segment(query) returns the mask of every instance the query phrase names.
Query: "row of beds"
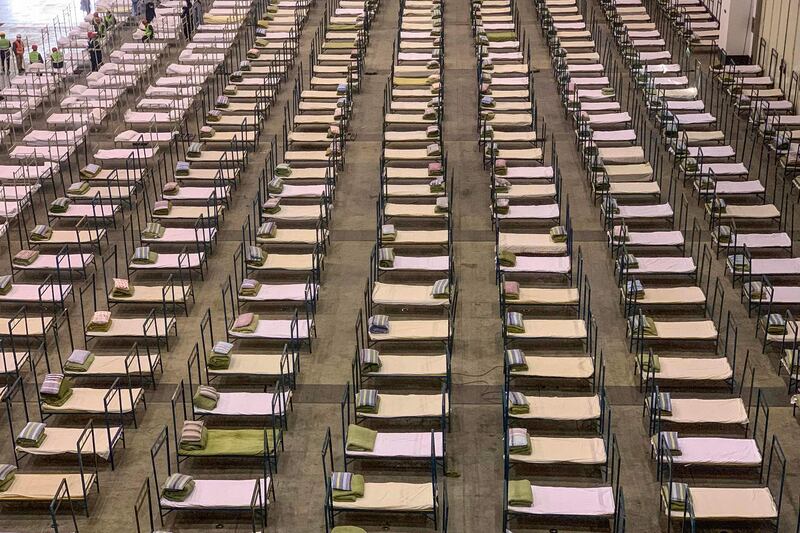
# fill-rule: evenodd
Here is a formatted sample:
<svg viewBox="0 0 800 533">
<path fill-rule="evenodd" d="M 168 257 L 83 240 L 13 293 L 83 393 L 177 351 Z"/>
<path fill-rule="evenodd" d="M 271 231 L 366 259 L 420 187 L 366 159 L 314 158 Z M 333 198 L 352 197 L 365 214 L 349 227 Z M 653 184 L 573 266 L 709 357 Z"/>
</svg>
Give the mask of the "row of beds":
<svg viewBox="0 0 800 533">
<path fill-rule="evenodd" d="M 662 135 L 685 181 L 693 177 L 694 192 L 707 190 L 704 199 L 713 244 L 719 253 L 724 254 L 726 270 L 735 285 L 741 285 L 741 300 L 747 305 L 748 313 L 757 315 L 756 327 L 764 348 L 773 347 L 779 354 L 777 366 L 779 374 L 786 370 L 789 377 L 789 393 L 795 392 L 798 370 L 797 359 L 794 355 L 798 337 L 797 324 L 790 310 L 799 303 L 800 292 L 795 285 L 800 262 L 794 253 L 791 232 L 793 225 L 793 204 L 788 193 L 777 199 L 775 189 L 769 196 L 759 177 L 737 159 L 734 147 L 727 144 L 724 133 L 714 127 L 717 118 L 705 112 L 709 124 L 695 135 L 708 135 L 708 142 L 692 153 L 690 132 L 681 133 L 670 127 L 673 121 L 663 111 L 671 102 L 653 100 L 653 94 L 645 88 L 645 102 L 662 124 Z M 789 125 L 793 106 L 790 98 L 785 100 L 783 91 L 774 87 L 771 76 L 757 76 L 763 73 L 759 65 L 725 64 L 709 71 L 718 83 L 716 88 L 698 80 L 697 87 L 703 88 L 707 97 L 710 89 L 725 90 L 735 101 L 734 109 L 746 109 L 742 102 L 746 101 L 750 121 L 761 125 L 758 130 L 767 140 L 783 134 L 770 126 L 786 118 Z M 692 88 L 695 95 L 684 103 L 699 111 L 705 110 L 703 100 L 699 100 L 698 89 Z M 723 183 L 716 176 L 717 165 L 725 166 L 730 174 Z M 778 152 L 784 154 L 784 170 L 791 168 L 789 151 Z M 703 167 L 709 165 L 709 183 L 704 183 Z"/>
<path fill-rule="evenodd" d="M 33 250 L 23 261 L 18 253 L 11 262 L 13 273 L 51 273 L 44 282 L 24 283 L 8 280 L 8 301 L 28 304 L 4 323 L 4 373 L 10 378 L 2 391 L 12 435 L 16 436 L 27 422 L 62 415 L 61 420 L 85 420 L 84 427 L 46 426 L 46 440 L 38 447 L 15 446 L 17 464 L 27 456 L 79 456 L 78 472 L 56 473 L 20 472 L 2 496 L 3 501 L 49 501 L 53 521 L 64 500 L 81 503 L 88 514 L 90 492 L 98 490 L 99 462 L 108 461 L 113 471 L 125 446 L 126 422 L 138 426 L 137 409 L 146 409 L 145 386 L 157 386 L 157 376 L 163 372 L 162 351 L 177 334 L 176 310 L 188 311 L 194 299 L 193 273 L 203 274 L 215 229 L 208 214 L 223 205 L 242 166 L 223 173 L 218 161 L 195 161 L 176 150 L 195 173 L 208 166 L 210 173 L 229 181 L 225 194 L 184 185 L 192 183 L 192 174 L 177 186 L 162 184 L 172 195 L 165 211 L 160 209 L 162 200 L 145 198 L 146 218 L 139 221 L 140 206 L 123 203 L 129 197 L 112 193 L 108 205 L 92 203 L 93 213 L 88 217 L 70 210 L 82 206 L 81 197 L 92 199 L 108 190 L 96 184 L 105 180 L 140 183 L 153 179 L 152 157 L 125 158 L 127 165 L 122 171 L 99 159 L 81 169 L 81 176 L 97 191 L 77 191 L 59 210 L 68 219 L 79 217 L 79 224 L 66 229 L 40 225 L 27 235 L 23 218 L 20 224 L 20 241 Z M 280 323 L 277 338 L 284 347 L 275 360 L 259 351 L 226 369 L 215 371 L 205 365 L 215 343 L 210 310 L 201 320 L 201 341 L 189 357 L 188 384 L 181 383 L 172 396 L 174 457 L 170 455 L 170 432 L 166 426 L 152 448 L 155 483 L 165 464 L 168 475 L 190 456 L 262 457 L 264 475 L 259 483 L 245 480 L 211 481 L 199 489 L 192 500 L 177 503 L 158 497 L 162 515 L 177 509 L 251 510 L 254 532 L 265 524 L 267 499 L 275 492 L 270 483 L 272 467 L 277 468 L 277 451 L 281 445 L 292 381 L 289 376 L 300 367 L 295 350 L 301 345 L 297 314 L 284 333 Z M 288 46 L 296 49 L 297 33 L 311 6 L 305 3 L 239 4 L 232 7 L 213 7 L 213 17 L 224 17 L 227 33 L 233 16 L 241 27 L 252 9 L 293 34 L 289 38 L 279 31 L 263 38 L 262 49 L 284 51 Z M 260 429 L 224 430 L 208 451 L 180 452 L 179 441 L 183 420 L 210 416 L 249 417 L 263 425 Z M 274 384 L 275 390 L 261 393 L 229 393 L 218 407 L 205 412 L 194 407 L 191 400 L 200 385 L 221 375 L 245 375 Z M 78 370 L 68 359 L 75 351 L 68 302 L 75 299 L 74 283 L 81 277 L 88 278 L 79 292 L 83 347 L 93 353 L 90 362 Z M 56 407 L 43 401 L 39 392 L 44 373 L 62 375 L 78 383 L 65 403 Z M 108 241 L 103 222 L 113 221 L 124 206 L 131 207 L 124 228 L 125 265 L 120 271 L 117 246 L 103 248 Z M 37 413 L 20 412 L 19 401 L 26 393 L 21 374 L 30 367 L 40 405 Z M 148 479 L 140 491 L 138 520 L 156 530 Z M 190 220 L 195 227 L 187 229 L 168 223 L 173 209 L 193 208 L 200 202 L 198 214 L 185 213 L 174 220 Z M 231 291 L 231 280 L 222 296 L 229 301 L 232 325 L 239 305 L 247 303 Z M 217 49 L 223 40 L 217 32 L 212 40 L 201 36 L 215 29 L 198 29 L 193 42 L 210 43 Z M 316 300 L 316 290 L 305 284 L 305 310 Z M 286 74 L 263 83 L 277 93 Z M 281 301 L 287 293 L 279 288 L 274 298 L 256 295 L 255 300 Z M 232 439 L 243 444 L 231 450 L 219 445 Z M 103 269 L 93 271 L 96 249 Z M 282 54 L 274 60 L 285 69 L 286 59 Z M 50 204 L 48 218 L 52 224 L 63 219 L 50 217 L 54 204 Z M 188 165 L 175 163 L 176 179 L 181 179 L 179 169 Z M 166 224 L 157 229 L 152 226 L 155 219 Z M 227 331 L 225 339 L 233 341 L 236 334 Z M 188 253 L 184 240 L 196 251 Z M 237 148 L 234 137 L 227 145 Z M 233 34 L 227 47 L 236 44 Z M 206 219 L 201 227 L 195 219 Z M 31 289 L 40 295 L 32 299 Z"/>
<path fill-rule="evenodd" d="M 588 25 L 576 4 L 568 1 L 544 0 L 536 3 L 542 28 L 550 43 L 555 72 L 569 118 L 576 131 L 576 143 L 593 191 L 601 196 L 601 212 L 620 290 L 620 303 L 627 322 L 627 336 L 643 398 L 643 407 L 659 489 L 660 516 L 666 516 L 667 528 L 759 522 L 779 528 L 786 460 L 777 437 L 767 432 L 768 406 L 761 391 L 752 388 L 754 373 L 747 354 L 737 376 L 737 325 L 724 310 L 724 293 L 720 280 L 710 281 L 711 248 L 700 245 L 697 221 L 689 234 L 686 224 L 677 224 L 671 204 L 648 204 L 657 192 L 642 194 L 653 185 L 653 168 L 662 164 L 660 143 L 648 143 L 644 129 L 631 129 L 631 116 L 615 98 L 622 88 L 617 79 L 603 77 L 617 68 L 611 55 L 598 53 L 595 41 L 601 37 L 598 27 Z M 733 148 L 724 145 L 724 133 L 713 130 L 714 117 L 681 118 L 685 103 L 695 104 L 696 92 L 681 75 L 681 66 L 670 64 L 670 56 L 658 46 L 636 42 L 636 32 L 656 32 L 644 5 L 628 1 L 602 3 L 618 46 L 657 122 L 678 165 L 710 146 L 729 153 Z M 720 192 L 694 186 L 695 194 L 702 194 L 709 214 L 717 209 Z M 692 184 L 700 183 L 709 170 L 698 168 L 680 172 Z M 722 471 L 737 482 L 729 484 L 697 474 L 712 469 Z M 712 233 L 719 236 L 721 214 L 715 213 Z M 600 174 L 610 177 L 599 191 L 596 185 Z M 741 483 L 742 472 L 755 473 L 745 485 Z M 641 104 L 637 99 L 627 98 L 631 108 Z M 746 172 L 723 180 L 746 179 Z M 614 166 L 631 166 L 631 173 Z M 692 469 L 691 482 L 685 475 Z M 739 251 L 726 246 L 726 252 Z"/>
<path fill-rule="evenodd" d="M 352 381 L 346 384 L 342 401 L 341 462 L 335 460 L 330 428 L 322 449 L 326 493 L 325 502 L 326 531 L 365 531 L 358 525 L 369 522 L 364 513 L 399 514 L 390 523 L 403 524 L 420 515 L 414 523 L 447 531 L 449 519 L 447 487 L 447 435 L 451 422 L 450 378 L 458 288 L 453 266 L 451 174 L 448 170 L 442 132 L 445 90 L 444 4 L 436 0 L 408 0 L 401 2 L 391 70 L 384 92 L 382 139 L 376 208 L 376 243 L 372 252 L 362 306 L 355 323 L 355 354 L 352 365 Z M 334 481 L 345 471 L 364 480 L 364 492 L 351 501 L 343 500 Z M 399 478 L 395 471 L 398 463 L 411 470 Z M 366 447 L 359 440 L 365 433 L 374 440 Z"/>
<path fill-rule="evenodd" d="M 757 314 L 757 327 L 764 349 L 772 346 L 779 354 L 777 366 L 779 374 L 787 371 L 790 394 L 795 392 L 799 370 L 795 356 L 797 324 L 790 310 L 800 304 L 800 290 L 796 285 L 800 262 L 794 252 L 792 236 L 794 209 L 791 192 L 787 192 L 796 164 L 797 144 L 792 142 L 795 119 L 794 101 L 798 87 L 798 74 L 792 75 L 788 92 L 784 92 L 774 81 L 774 66 L 766 70 L 757 64 L 737 64 L 724 58 L 722 64 L 709 70 L 712 84 L 704 84 L 702 78 L 697 85 L 706 91 L 715 90 L 728 97 L 735 112 L 746 117 L 752 134 L 760 135 L 765 147 L 774 151 L 784 172 L 785 185 L 783 195 L 779 198 L 775 190 L 771 191 L 772 204 L 758 175 L 743 167 L 737 179 L 707 201 L 706 208 L 715 245 L 726 255 L 726 270 L 736 285 L 741 285 L 741 300 L 747 305 L 748 315 Z M 726 145 L 724 136 L 718 130 L 716 144 L 710 149 L 731 151 L 730 164 L 736 161 L 732 146 Z M 668 132 L 667 141 L 673 153 L 683 144 Z M 679 148 L 675 159 L 683 168 L 687 157 Z M 695 100 L 693 104 L 701 108 L 701 101 Z M 790 187 L 797 187 L 793 180 Z"/>
<path fill-rule="evenodd" d="M 496 233 L 495 264 L 502 329 L 504 384 L 501 400 L 503 408 L 503 530 L 514 531 L 576 523 L 620 532 L 625 531 L 625 504 L 619 476 L 621 459 L 611 428 L 611 411 L 606 397 L 603 355 L 598 352 L 598 330 L 591 312 L 591 287 L 584 273 L 581 249 L 574 252 L 568 199 L 561 192 L 561 174 L 554 140 L 548 138 L 544 127 L 538 124 L 526 37 L 519 25 L 515 4 L 506 0 L 486 0 L 472 4 L 472 18 L 479 85 L 477 117 L 478 146 L 482 149 L 490 185 L 492 221 Z M 571 482 L 552 478 L 570 471 Z"/>
</svg>

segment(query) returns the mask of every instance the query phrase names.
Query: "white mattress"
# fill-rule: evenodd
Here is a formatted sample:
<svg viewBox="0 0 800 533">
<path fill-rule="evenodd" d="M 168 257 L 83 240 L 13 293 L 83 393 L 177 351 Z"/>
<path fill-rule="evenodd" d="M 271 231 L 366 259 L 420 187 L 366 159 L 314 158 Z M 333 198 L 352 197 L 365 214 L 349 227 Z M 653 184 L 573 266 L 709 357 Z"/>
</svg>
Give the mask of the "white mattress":
<svg viewBox="0 0 800 533">
<path fill-rule="evenodd" d="M 277 399 L 275 406 L 277 411 L 273 413 L 272 404 L 275 393 L 247 392 L 220 392 L 218 403 L 213 410 L 207 410 L 194 407 L 194 412 L 198 414 L 206 414 L 222 416 L 266 416 L 281 415 L 285 413 L 288 403 L 291 398 L 291 392 L 282 393 L 283 399 Z"/>
<path fill-rule="evenodd" d="M 177 502 L 161 497 L 160 502 L 161 507 L 168 509 L 200 510 L 205 509 L 249 509 L 257 483 L 261 482 L 261 494 L 263 505 L 268 504 L 267 493 L 271 480 L 269 479 L 251 480 L 206 480 L 194 479 L 195 487 L 188 497 L 183 501 Z"/>
<path fill-rule="evenodd" d="M 517 513 L 536 515 L 563 516 L 613 516 L 615 509 L 613 487 L 559 487 L 532 485 L 533 503 L 530 507 L 524 507 L 508 506 L 509 511 Z"/>
<path fill-rule="evenodd" d="M 404 457 L 411 458 L 431 458 L 431 434 L 426 432 L 382 432 L 378 431 L 372 451 L 359 451 L 347 450 L 346 455 L 367 458 Z M 443 449 L 443 433 L 437 430 L 434 434 L 434 442 L 436 457 L 442 457 Z"/>
</svg>

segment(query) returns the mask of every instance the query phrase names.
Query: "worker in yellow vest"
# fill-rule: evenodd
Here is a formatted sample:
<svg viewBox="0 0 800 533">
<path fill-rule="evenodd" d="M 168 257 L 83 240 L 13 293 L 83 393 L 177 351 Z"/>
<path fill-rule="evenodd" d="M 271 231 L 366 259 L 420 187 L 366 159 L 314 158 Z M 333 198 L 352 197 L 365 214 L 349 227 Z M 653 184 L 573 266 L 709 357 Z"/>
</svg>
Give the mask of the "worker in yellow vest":
<svg viewBox="0 0 800 533">
<path fill-rule="evenodd" d="M 44 63 L 43 57 L 38 51 L 38 44 L 33 44 L 29 53 L 29 63 L 31 64 L 40 63 Z"/>
<path fill-rule="evenodd" d="M 142 43 L 148 43 L 152 41 L 154 37 L 154 29 L 151 22 L 150 22 L 145 19 L 141 22 L 144 26 L 143 31 L 143 35 L 141 39 Z"/>
<path fill-rule="evenodd" d="M 50 54 L 50 60 L 52 68 L 56 70 L 61 70 L 64 66 L 64 58 L 63 53 L 59 51 L 58 47 L 53 47 Z"/>
<path fill-rule="evenodd" d="M 0 62 L 2 65 L 2 71 L 6 73 L 10 72 L 10 61 L 11 41 L 6 38 L 5 32 L 0 32 Z"/>
</svg>

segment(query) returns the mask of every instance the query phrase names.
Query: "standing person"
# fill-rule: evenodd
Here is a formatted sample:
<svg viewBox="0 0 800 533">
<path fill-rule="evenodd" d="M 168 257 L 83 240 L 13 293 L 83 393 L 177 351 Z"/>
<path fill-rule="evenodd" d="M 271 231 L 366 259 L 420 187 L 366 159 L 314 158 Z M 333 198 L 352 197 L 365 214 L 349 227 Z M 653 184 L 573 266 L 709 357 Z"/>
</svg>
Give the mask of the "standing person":
<svg viewBox="0 0 800 533">
<path fill-rule="evenodd" d="M 98 71 L 99 67 L 102 63 L 102 51 L 100 43 L 97 38 L 98 36 L 96 32 L 88 32 L 88 49 L 91 65 L 92 72 Z"/>
<path fill-rule="evenodd" d="M 105 34 L 105 28 L 106 30 L 105 24 L 103 20 L 99 15 L 99 13 L 95 12 L 92 19 L 92 23 L 94 32 L 98 34 L 102 38 Z"/>
<path fill-rule="evenodd" d="M 154 2 L 152 0 L 148 0 L 145 4 L 145 18 L 148 23 L 152 22 L 156 15 Z"/>
<path fill-rule="evenodd" d="M 109 29 L 116 25 L 116 19 L 111 11 L 107 11 L 104 16 L 104 23 L 106 28 Z"/>
<path fill-rule="evenodd" d="M 39 53 L 37 44 L 33 44 L 29 53 L 29 63 L 32 65 L 36 63 L 44 63 L 44 60 L 41 54 Z"/>
<path fill-rule="evenodd" d="M 181 16 L 184 37 L 188 40 L 190 38 L 193 31 L 193 21 L 192 4 L 191 0 L 185 0 L 182 7 Z"/>
<path fill-rule="evenodd" d="M 87 15 L 91 13 L 91 0 L 81 0 L 81 8 Z"/>
<path fill-rule="evenodd" d="M 0 63 L 2 63 L 2 69 L 3 73 L 10 73 L 10 64 L 11 42 L 6 36 L 5 32 L 0 32 Z"/>
<path fill-rule="evenodd" d="M 52 68 L 55 70 L 61 70 L 64 66 L 64 58 L 63 54 L 57 47 L 53 47 L 49 56 Z"/>
<path fill-rule="evenodd" d="M 16 62 L 17 70 L 20 74 L 25 72 L 24 65 L 24 53 L 25 47 L 20 34 L 17 34 L 15 40 L 12 44 L 12 49 L 14 53 Z"/>
<path fill-rule="evenodd" d="M 148 43 L 152 41 L 154 36 L 154 29 L 151 23 L 146 20 L 142 20 L 143 28 L 143 34 L 141 40 L 144 43 Z"/>
<path fill-rule="evenodd" d="M 139 0 L 132 0 L 131 7 L 131 13 L 132 17 L 137 18 L 138 18 L 139 14 Z"/>
</svg>

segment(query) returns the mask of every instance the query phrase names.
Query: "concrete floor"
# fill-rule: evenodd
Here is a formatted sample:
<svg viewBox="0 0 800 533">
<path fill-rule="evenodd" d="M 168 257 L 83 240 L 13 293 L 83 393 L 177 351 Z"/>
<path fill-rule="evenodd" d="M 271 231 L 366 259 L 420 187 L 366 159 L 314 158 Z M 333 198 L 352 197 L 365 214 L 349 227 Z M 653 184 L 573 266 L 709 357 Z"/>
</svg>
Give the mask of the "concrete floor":
<svg viewBox="0 0 800 533">
<path fill-rule="evenodd" d="M 475 66 L 467 0 L 448 0 L 445 9 L 446 36 L 444 144 L 454 171 L 454 230 L 456 267 L 461 285 L 453 362 L 453 426 L 448 438 L 450 531 L 455 533 L 500 531 L 502 503 L 502 435 L 500 397 L 502 378 L 502 349 L 498 303 L 493 270 L 493 236 L 489 215 L 489 187 L 476 140 L 475 120 L 476 98 Z M 326 427 L 332 427 L 337 452 L 340 432 L 339 401 L 344 383 L 350 379 L 354 323 L 368 269 L 368 257 L 374 242 L 374 203 L 377 198 L 383 91 L 389 72 L 397 23 L 398 0 L 384 0 L 371 32 L 363 88 L 355 98 L 352 133 L 337 190 L 334 221 L 317 313 L 318 337 L 312 354 L 303 353 L 303 367 L 276 480 L 277 499 L 269 511 L 269 531 L 323 531 L 323 491 L 320 450 Z M 577 245 L 582 248 L 592 289 L 592 306 L 607 367 L 606 381 L 613 412 L 613 424 L 623 458 L 622 483 L 625 491 L 628 531 L 643 532 L 666 530 L 658 514 L 658 486 L 648 452 L 646 429 L 641 416 L 641 399 L 624 335 L 624 322 L 618 304 L 612 264 L 599 221 L 599 209 L 591 206 L 589 190 L 574 149 L 573 134 L 561 111 L 547 53 L 531 3 L 518 2 L 521 20 L 532 46 L 532 64 L 541 70 L 534 75 L 539 116 L 556 142 Z M 247 172 L 220 232 L 220 243 L 210 262 L 210 275 L 197 286 L 197 301 L 188 318 L 179 317 L 179 338 L 164 359 L 165 372 L 156 391 L 147 391 L 148 408 L 138 429 L 128 429 L 128 443 L 116 472 L 103 467 L 100 474 L 101 494 L 91 500 L 91 518 L 78 518 L 81 532 L 134 531 L 132 506 L 138 489 L 151 470 L 148 450 L 161 428 L 170 422 L 170 397 L 177 383 L 186 377 L 186 357 L 197 340 L 199 318 L 210 306 L 221 332 L 220 287 L 232 271 L 231 257 L 239 241 L 239 228 L 250 205 L 268 145 L 262 144 Z M 748 348 L 757 371 L 756 385 L 764 390 L 771 404 L 770 429 L 780 437 L 789 461 L 781 531 L 794 531 L 800 493 L 800 449 L 793 445 L 800 437 L 800 430 L 788 404 L 784 379 L 777 377 L 775 354 L 763 355 L 754 337 L 753 319 L 748 319 L 735 290 L 726 279 L 727 303 L 739 324 L 741 360 Z M 168 517 L 167 529 L 188 532 L 212 530 L 249 531 L 246 520 L 195 515 Z M 49 530 L 42 507 L 7 508 L 3 508 L 0 529 L 29 533 Z M 257 470 L 246 465 L 202 462 L 186 468 L 193 474 L 215 476 L 222 466 L 226 476 L 256 475 Z M 0 0 L 0 16 L 6 29 L 31 22 L 19 8 L 19 0 Z M 420 522 L 384 520 L 368 522 L 370 531 L 423 531 Z M 304 61 L 324 7 L 318 2 L 306 24 L 299 58 Z M 281 131 L 283 105 L 290 93 L 285 87 L 264 132 L 268 137 Z M 0 459 L 12 460 L 8 429 L 0 430 Z M 545 473 L 535 479 L 560 484 L 572 479 L 568 472 Z M 424 471 L 393 471 L 391 479 L 423 479 Z M 37 460 L 22 467 L 54 469 L 51 462 Z M 568 526 L 558 531 L 597 530 L 590 525 Z M 710 476 L 723 483 L 741 481 L 718 473 Z M 705 473 L 689 472 L 694 483 L 709 478 Z M 386 471 L 369 472 L 371 479 L 384 479 Z M 714 275 L 722 275 L 721 261 L 714 262 Z M 122 242 L 118 232 L 112 232 L 112 242 Z M 547 531 L 549 526 L 524 530 Z M 692 215 L 702 216 L 693 204 Z"/>
</svg>

